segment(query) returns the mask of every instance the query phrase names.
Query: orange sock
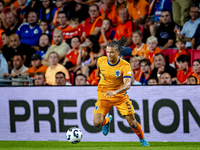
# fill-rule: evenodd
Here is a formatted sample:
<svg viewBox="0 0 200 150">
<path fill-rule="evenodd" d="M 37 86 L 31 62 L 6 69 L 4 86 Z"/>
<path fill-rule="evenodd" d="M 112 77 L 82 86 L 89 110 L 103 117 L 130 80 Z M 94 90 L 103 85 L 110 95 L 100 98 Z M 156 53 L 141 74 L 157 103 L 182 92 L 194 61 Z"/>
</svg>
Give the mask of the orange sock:
<svg viewBox="0 0 200 150">
<path fill-rule="evenodd" d="M 109 119 L 110 118 L 106 117 L 103 122 L 101 126 L 102 126 L 106 125 L 109 121 Z"/>
<path fill-rule="evenodd" d="M 144 134 L 141 128 L 141 126 L 138 122 L 138 127 L 136 128 L 132 128 L 132 130 L 136 133 L 139 138 L 140 139 L 144 139 L 144 137 L 145 139 Z"/>
</svg>

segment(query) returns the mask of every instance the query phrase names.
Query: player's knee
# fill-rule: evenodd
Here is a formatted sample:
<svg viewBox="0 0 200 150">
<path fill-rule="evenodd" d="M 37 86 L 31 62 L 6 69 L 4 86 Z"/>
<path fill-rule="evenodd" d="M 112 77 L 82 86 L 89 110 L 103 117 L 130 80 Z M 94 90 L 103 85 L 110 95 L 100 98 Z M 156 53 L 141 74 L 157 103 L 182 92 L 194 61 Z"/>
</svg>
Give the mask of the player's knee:
<svg viewBox="0 0 200 150">
<path fill-rule="evenodd" d="M 138 124 L 136 120 L 131 120 L 127 122 L 129 123 L 129 125 L 133 128 L 137 128 Z"/>
<path fill-rule="evenodd" d="M 98 120 L 94 120 L 93 122 L 94 126 L 98 128 L 99 127 L 102 125 L 102 121 Z"/>
</svg>

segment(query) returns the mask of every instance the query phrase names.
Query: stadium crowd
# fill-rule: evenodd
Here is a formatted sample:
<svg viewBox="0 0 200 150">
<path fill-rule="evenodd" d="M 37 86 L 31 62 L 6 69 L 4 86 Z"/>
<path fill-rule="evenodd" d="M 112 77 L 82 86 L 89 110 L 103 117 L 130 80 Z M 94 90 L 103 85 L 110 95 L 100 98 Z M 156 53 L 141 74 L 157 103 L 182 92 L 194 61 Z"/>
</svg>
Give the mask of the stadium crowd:
<svg viewBox="0 0 200 150">
<path fill-rule="evenodd" d="M 198 0 L 0 0 L 0 77 L 0 85 L 8 85 L 7 81 L 10 79 L 12 85 L 25 85 L 29 84 L 23 78 L 25 75 L 34 80 L 34 85 L 97 85 L 99 80 L 96 75 L 97 61 L 98 57 L 105 56 L 107 44 L 112 40 L 118 40 L 123 36 L 127 37 L 128 41 L 124 46 L 124 51 L 119 57 L 130 62 L 132 71 L 132 85 L 150 85 L 165 84 L 169 85 L 182 84 L 200 84 L 200 5 Z"/>
</svg>

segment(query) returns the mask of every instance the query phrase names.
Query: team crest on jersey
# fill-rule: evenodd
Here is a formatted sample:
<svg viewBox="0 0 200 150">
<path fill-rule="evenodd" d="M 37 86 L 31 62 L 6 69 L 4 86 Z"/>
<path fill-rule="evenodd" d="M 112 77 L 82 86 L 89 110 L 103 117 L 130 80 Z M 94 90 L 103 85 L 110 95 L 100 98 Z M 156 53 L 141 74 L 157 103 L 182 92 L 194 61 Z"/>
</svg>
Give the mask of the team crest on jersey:
<svg viewBox="0 0 200 150">
<path fill-rule="evenodd" d="M 99 106 L 97 104 L 95 107 L 95 110 L 98 110 Z"/>
<path fill-rule="evenodd" d="M 119 70 L 115 70 L 115 76 L 118 77 L 122 74 L 121 73 Z"/>
<path fill-rule="evenodd" d="M 38 29 L 35 29 L 34 32 L 34 34 L 37 34 L 38 33 Z"/>
</svg>

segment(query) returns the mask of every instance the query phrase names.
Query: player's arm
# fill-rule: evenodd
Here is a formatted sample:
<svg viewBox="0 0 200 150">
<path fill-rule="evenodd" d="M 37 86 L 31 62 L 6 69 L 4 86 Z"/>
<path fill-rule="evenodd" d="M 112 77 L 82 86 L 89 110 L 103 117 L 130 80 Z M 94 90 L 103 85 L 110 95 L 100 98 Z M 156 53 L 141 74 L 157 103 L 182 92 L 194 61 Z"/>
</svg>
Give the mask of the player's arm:
<svg viewBox="0 0 200 150">
<path fill-rule="evenodd" d="M 124 92 L 128 90 L 129 88 L 130 90 L 131 82 L 131 77 L 129 78 L 123 78 L 123 85 L 118 89 L 114 91 L 107 91 L 105 94 L 106 97 L 110 98 L 112 96 L 116 95 L 116 94 Z"/>
<path fill-rule="evenodd" d="M 97 64 L 97 69 L 96 74 L 99 78 L 100 76 L 100 68 Z"/>
</svg>

